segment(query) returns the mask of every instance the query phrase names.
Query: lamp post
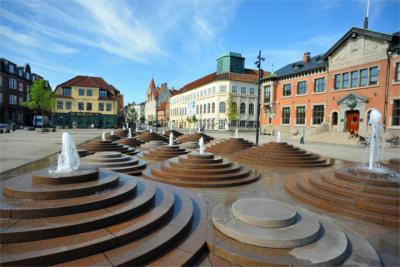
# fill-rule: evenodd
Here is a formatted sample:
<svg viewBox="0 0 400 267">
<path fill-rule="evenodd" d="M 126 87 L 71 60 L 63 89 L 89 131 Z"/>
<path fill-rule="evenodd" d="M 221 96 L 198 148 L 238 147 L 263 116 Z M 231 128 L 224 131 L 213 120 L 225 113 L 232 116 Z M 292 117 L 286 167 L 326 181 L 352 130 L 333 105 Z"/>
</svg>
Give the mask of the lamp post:
<svg viewBox="0 0 400 267">
<path fill-rule="evenodd" d="M 263 75 L 263 71 L 261 68 L 261 63 L 266 59 L 261 56 L 261 50 L 259 50 L 259 53 L 257 57 L 257 61 L 255 63 L 256 67 L 257 66 L 259 73 L 258 83 L 257 102 L 256 124 L 256 145 L 260 144 L 259 143 L 259 139 L 260 123 L 260 117 L 259 119 L 260 113 L 260 96 L 261 86 L 261 82 Z"/>
</svg>

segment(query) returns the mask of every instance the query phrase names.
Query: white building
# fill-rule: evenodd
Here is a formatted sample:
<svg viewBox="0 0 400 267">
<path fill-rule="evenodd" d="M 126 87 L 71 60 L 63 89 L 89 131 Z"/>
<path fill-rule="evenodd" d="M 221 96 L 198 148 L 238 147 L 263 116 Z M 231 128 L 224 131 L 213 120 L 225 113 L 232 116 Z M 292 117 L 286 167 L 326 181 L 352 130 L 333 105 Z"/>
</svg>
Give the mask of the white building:
<svg viewBox="0 0 400 267">
<path fill-rule="evenodd" d="M 245 59 L 238 53 L 229 52 L 221 56 L 217 61 L 217 71 L 201 78 L 186 85 L 174 93 L 170 100 L 170 120 L 173 126 L 182 128 L 197 127 L 203 127 L 206 129 L 216 129 L 223 130 L 228 129 L 229 125 L 236 126 L 245 130 L 251 130 L 255 129 L 258 70 L 244 69 L 244 63 Z M 237 122 L 230 122 L 228 118 L 228 99 L 230 93 L 233 101 L 236 103 L 239 117 Z M 189 123 L 188 118 L 193 118 L 194 115 L 197 120 L 197 124 Z"/>
<path fill-rule="evenodd" d="M 136 104 L 134 105 L 134 109 L 135 109 L 137 114 L 138 114 L 137 122 L 144 122 L 145 120 L 145 102 L 141 102 L 143 103 Z"/>
</svg>

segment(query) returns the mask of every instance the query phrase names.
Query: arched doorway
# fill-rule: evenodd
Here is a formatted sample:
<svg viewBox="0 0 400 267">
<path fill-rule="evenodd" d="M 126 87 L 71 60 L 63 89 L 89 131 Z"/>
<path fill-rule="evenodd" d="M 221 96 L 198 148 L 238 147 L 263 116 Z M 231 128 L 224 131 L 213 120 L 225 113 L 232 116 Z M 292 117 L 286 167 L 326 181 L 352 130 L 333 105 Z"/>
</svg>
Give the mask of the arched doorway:
<svg viewBox="0 0 400 267">
<path fill-rule="evenodd" d="M 347 118 L 346 130 L 351 133 L 358 133 L 359 131 L 360 116 L 360 112 L 357 110 L 351 110 L 346 112 L 346 120 Z"/>
<path fill-rule="evenodd" d="M 333 113 L 332 111 L 331 118 L 331 125 L 333 126 L 337 126 L 338 122 L 338 112 L 334 111 Z"/>
</svg>

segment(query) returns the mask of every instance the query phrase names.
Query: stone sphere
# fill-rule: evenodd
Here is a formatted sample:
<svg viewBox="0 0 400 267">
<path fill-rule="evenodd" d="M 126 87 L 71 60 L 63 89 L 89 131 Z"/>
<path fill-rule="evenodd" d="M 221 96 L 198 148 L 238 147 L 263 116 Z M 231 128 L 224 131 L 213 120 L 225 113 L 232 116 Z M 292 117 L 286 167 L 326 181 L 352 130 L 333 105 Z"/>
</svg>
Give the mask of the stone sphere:
<svg viewBox="0 0 400 267">
<path fill-rule="evenodd" d="M 291 131 L 291 132 L 293 136 L 297 136 L 299 132 L 296 128 L 293 128 Z"/>
<path fill-rule="evenodd" d="M 384 132 L 384 139 L 386 142 L 390 142 L 394 139 L 394 135 L 390 132 L 386 132 L 385 134 Z"/>
</svg>

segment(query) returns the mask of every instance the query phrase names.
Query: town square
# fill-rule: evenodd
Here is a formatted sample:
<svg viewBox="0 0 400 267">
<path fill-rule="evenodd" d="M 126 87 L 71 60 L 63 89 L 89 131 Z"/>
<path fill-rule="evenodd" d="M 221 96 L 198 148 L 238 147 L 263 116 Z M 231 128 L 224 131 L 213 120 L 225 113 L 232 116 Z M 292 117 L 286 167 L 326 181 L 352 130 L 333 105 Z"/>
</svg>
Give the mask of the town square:
<svg viewBox="0 0 400 267">
<path fill-rule="evenodd" d="M 0 0 L 0 7 L 0 243 L 0 266 L 387 266 L 400 266 L 400 3 L 395 0 L 312 0 L 304 1 L 284 0 L 244 1 L 229 0 L 186 1 L 76 0 Z"/>
</svg>

